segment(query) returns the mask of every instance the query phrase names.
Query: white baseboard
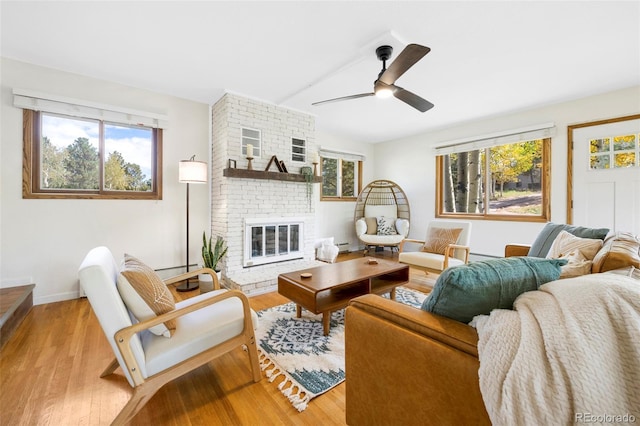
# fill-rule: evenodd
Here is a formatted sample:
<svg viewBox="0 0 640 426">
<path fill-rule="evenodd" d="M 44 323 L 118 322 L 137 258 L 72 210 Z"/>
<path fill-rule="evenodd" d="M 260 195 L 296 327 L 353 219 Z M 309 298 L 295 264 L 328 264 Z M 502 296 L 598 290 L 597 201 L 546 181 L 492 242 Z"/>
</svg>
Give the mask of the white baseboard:
<svg viewBox="0 0 640 426">
<path fill-rule="evenodd" d="M 34 297 L 34 305 L 38 305 L 57 302 L 76 299 L 79 298 L 78 291 L 70 291 L 72 292 L 59 293 L 42 297 Z"/>
</svg>

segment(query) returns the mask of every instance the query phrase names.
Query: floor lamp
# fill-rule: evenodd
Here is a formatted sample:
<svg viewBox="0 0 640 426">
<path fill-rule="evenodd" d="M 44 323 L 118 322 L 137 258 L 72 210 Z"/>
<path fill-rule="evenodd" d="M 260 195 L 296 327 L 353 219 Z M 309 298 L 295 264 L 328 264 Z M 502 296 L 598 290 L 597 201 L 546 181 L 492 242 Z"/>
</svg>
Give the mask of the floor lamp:
<svg viewBox="0 0 640 426">
<path fill-rule="evenodd" d="M 189 185 L 193 183 L 196 184 L 203 184 L 207 182 L 207 163 L 199 161 L 195 161 L 195 154 L 188 160 L 181 160 L 179 163 L 179 183 L 186 183 L 187 188 L 186 189 L 186 272 L 189 272 Z M 197 289 L 199 286 L 199 282 L 191 283 L 188 278 L 184 283 L 176 287 L 176 291 L 189 291 Z"/>
</svg>

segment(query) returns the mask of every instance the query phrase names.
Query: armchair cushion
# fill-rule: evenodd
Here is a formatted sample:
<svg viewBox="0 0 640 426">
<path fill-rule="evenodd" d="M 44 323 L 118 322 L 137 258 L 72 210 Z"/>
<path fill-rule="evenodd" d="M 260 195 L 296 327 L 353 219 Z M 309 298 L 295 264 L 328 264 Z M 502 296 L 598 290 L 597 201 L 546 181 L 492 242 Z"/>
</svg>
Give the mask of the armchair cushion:
<svg viewBox="0 0 640 426">
<path fill-rule="evenodd" d="M 173 366 L 180 362 L 209 348 L 224 342 L 242 333 L 244 321 L 242 303 L 240 299 L 233 297 L 216 303 L 215 309 L 201 309 L 177 318 L 178 327 L 171 339 L 167 339 L 148 333 L 141 339 L 145 354 L 146 374 L 150 376 Z M 176 303 L 176 308 L 182 308 L 227 292 L 229 290 L 221 289 L 199 295 Z M 254 331 L 258 325 L 258 318 L 255 312 L 251 309 L 251 315 Z"/>
<path fill-rule="evenodd" d="M 368 235 L 364 234 L 359 236 L 359 239 L 364 243 L 368 245 L 383 246 L 394 246 L 399 244 L 404 240 L 404 236 L 399 234 L 389 235 Z"/>
<path fill-rule="evenodd" d="M 527 291 L 537 290 L 540 285 L 559 278 L 562 266 L 568 262 L 564 259 L 543 259 L 527 257 L 513 257 L 511 258 L 501 258 L 475 262 L 447 269 L 439 276 L 433 290 L 422 306 L 423 310 L 467 323 L 471 321 L 474 316 L 483 314 L 487 315 L 494 309 L 511 309 L 516 298 L 521 294 Z"/>
<path fill-rule="evenodd" d="M 399 253 L 399 262 L 404 263 L 419 267 L 437 271 L 441 271 L 445 269 L 444 263 L 445 259 L 444 255 L 434 253 L 418 251 L 410 251 L 406 252 Z M 451 267 L 455 266 L 464 265 L 464 261 L 454 257 L 449 257 L 447 267 Z"/>
<path fill-rule="evenodd" d="M 459 236 L 462 231 L 462 228 L 446 228 L 430 227 L 428 233 L 427 238 L 422 248 L 422 251 L 432 253 L 444 255 L 447 248 L 450 244 L 456 244 Z"/>
<path fill-rule="evenodd" d="M 564 230 L 578 237 L 604 240 L 610 230 L 606 228 L 589 228 L 548 222 L 536 238 L 529 251 L 528 256 L 545 258 L 553 242 L 561 231 Z"/>
<path fill-rule="evenodd" d="M 362 235 L 366 235 L 367 233 L 367 223 L 364 217 L 359 219 L 358 219 L 355 224 L 356 235 L 360 238 Z"/>
<path fill-rule="evenodd" d="M 124 267 L 117 279 L 117 288 L 125 304 L 139 322 L 174 310 L 176 306 L 175 301 L 170 291 L 153 269 L 131 255 L 125 254 Z M 172 319 L 149 329 L 153 334 L 166 337 L 170 337 L 176 329 L 176 321 Z"/>
<path fill-rule="evenodd" d="M 395 226 L 398 234 L 403 236 L 405 237 L 408 235 L 409 231 L 409 220 L 400 218 L 395 220 Z"/>
</svg>

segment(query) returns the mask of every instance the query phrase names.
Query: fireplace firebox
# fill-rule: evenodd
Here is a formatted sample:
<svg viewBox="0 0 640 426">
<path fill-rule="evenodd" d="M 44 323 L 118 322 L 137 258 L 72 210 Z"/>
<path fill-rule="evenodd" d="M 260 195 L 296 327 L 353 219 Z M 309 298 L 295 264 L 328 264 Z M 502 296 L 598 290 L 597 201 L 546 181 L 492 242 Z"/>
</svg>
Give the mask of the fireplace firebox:
<svg viewBox="0 0 640 426">
<path fill-rule="evenodd" d="M 304 220 L 300 218 L 269 218 L 265 219 L 245 219 L 244 253 L 243 266 L 248 267 L 303 258 L 304 254 L 303 240 Z"/>
</svg>

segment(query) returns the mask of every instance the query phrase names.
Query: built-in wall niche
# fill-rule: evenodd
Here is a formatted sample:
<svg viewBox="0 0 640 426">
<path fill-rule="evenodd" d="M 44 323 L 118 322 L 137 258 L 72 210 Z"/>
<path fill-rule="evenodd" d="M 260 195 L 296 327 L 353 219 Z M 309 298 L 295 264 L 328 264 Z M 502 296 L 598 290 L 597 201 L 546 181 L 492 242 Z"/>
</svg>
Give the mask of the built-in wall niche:
<svg viewBox="0 0 640 426">
<path fill-rule="evenodd" d="M 306 140 L 297 138 L 292 138 L 291 148 L 292 150 L 291 160 L 297 162 L 306 162 L 307 158 L 307 153 Z"/>
<path fill-rule="evenodd" d="M 262 147 L 262 141 L 261 130 L 243 127 L 241 129 L 242 138 L 241 139 L 241 152 L 244 157 L 259 158 L 261 157 Z"/>
</svg>

